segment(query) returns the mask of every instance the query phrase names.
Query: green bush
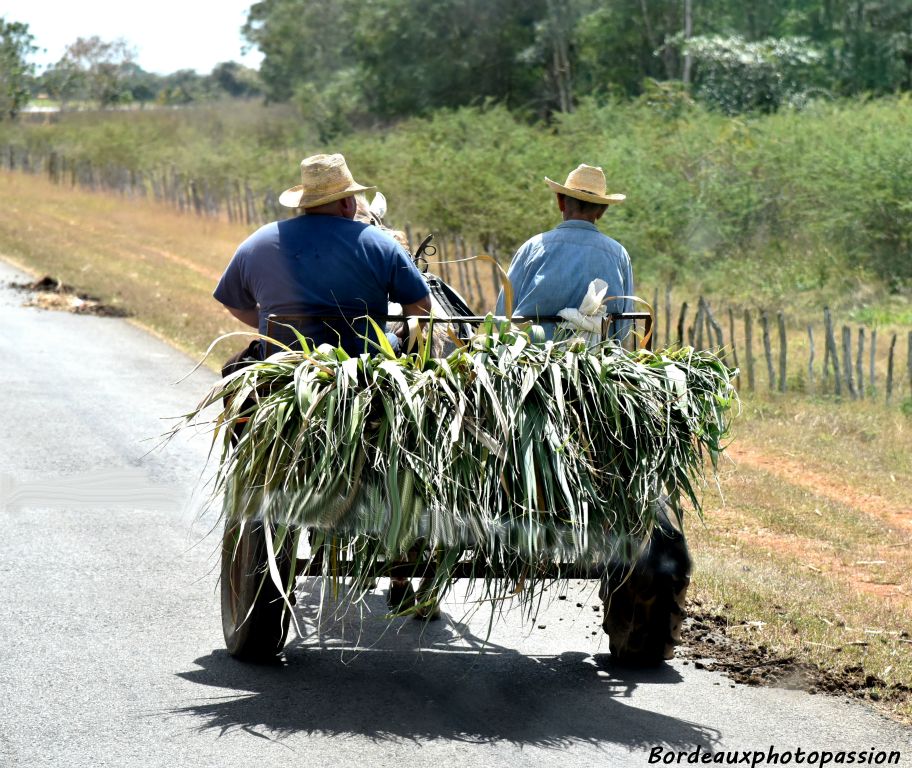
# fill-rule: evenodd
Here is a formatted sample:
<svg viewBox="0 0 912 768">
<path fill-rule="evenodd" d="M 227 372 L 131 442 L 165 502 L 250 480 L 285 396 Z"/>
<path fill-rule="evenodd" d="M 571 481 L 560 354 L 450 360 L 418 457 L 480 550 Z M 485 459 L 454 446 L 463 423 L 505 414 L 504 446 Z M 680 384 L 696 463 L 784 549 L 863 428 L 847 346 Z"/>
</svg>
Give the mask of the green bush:
<svg viewBox="0 0 912 768">
<path fill-rule="evenodd" d="M 443 110 L 386 127 L 360 130 L 327 139 L 347 116 L 322 104 L 311 123 L 291 108 L 238 102 L 190 109 L 64 115 L 52 125 L 0 124 L 0 149 L 11 144 L 38 156 L 54 151 L 73 159 L 146 171 L 174 167 L 190 178 L 206 179 L 212 189 L 236 180 L 248 183 L 258 196 L 296 184 L 299 159 L 319 151 L 342 151 L 356 178 L 377 184 L 389 198 L 392 224 L 458 235 L 508 256 L 526 238 L 558 223 L 559 215 L 543 176 L 560 180 L 581 161 L 604 167 L 611 190 L 627 194 L 626 204 L 609 209 L 601 228 L 622 242 L 633 256 L 639 284 L 674 281 L 677 285 L 725 294 L 744 303 L 827 301 L 834 307 L 858 304 L 857 285 L 872 281 L 907 294 L 912 277 L 912 145 L 909 141 L 912 102 L 907 98 L 811 103 L 801 111 L 783 110 L 771 115 L 729 117 L 697 106 L 683 93 L 649 82 L 638 101 L 582 101 L 573 113 L 557 115 L 550 124 L 530 124 L 499 105 Z"/>
</svg>

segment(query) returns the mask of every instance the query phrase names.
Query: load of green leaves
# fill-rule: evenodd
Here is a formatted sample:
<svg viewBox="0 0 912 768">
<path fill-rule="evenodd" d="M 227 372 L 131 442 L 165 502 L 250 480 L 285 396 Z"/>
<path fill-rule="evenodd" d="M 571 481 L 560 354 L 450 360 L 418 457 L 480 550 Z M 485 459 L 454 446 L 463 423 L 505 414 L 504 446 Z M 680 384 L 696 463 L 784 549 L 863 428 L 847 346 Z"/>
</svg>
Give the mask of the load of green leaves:
<svg viewBox="0 0 912 768">
<path fill-rule="evenodd" d="M 398 358 L 387 344 L 355 357 L 330 346 L 281 351 L 219 381 L 187 419 L 197 419 L 208 406 L 227 401 L 214 423 L 224 442 L 214 488 L 229 522 L 262 518 L 282 538 L 290 531 L 310 530 L 311 548 L 320 551 L 325 575 L 338 574 L 341 557 L 353 564 L 354 594 L 363 593 L 384 566 L 416 554 L 436 564 L 435 588 L 445 590 L 458 563 L 468 558 L 478 565 L 474 573 L 494 591 L 511 592 L 518 579 L 525 581 L 524 597 L 535 598 L 538 576 L 563 564 L 600 565 L 637 546 L 651 532 L 661 500 L 668 499 L 679 516 L 685 497 L 699 514 L 705 457 L 715 464 L 723 448 L 734 393 L 731 370 L 715 355 L 690 349 L 628 352 L 609 342 L 589 348 L 577 341 L 534 343 L 528 333 L 488 319 L 474 340 L 443 358 L 433 358 L 427 343 L 416 353 Z"/>
</svg>

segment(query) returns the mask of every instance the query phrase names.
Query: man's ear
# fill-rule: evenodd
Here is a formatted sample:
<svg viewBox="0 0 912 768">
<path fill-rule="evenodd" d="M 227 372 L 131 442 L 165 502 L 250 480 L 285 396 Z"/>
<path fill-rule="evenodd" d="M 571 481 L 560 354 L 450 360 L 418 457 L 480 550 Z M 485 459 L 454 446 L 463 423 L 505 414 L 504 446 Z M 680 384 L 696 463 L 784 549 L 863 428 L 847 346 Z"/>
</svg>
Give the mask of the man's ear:
<svg viewBox="0 0 912 768">
<path fill-rule="evenodd" d="M 564 213 L 566 206 L 565 199 L 564 195 L 558 193 L 556 194 L 557 204 L 559 209 L 561 213 Z"/>
<path fill-rule="evenodd" d="M 354 219 L 357 211 L 357 203 L 354 196 L 349 196 L 340 200 L 340 209 L 343 216 L 349 219 Z"/>
</svg>

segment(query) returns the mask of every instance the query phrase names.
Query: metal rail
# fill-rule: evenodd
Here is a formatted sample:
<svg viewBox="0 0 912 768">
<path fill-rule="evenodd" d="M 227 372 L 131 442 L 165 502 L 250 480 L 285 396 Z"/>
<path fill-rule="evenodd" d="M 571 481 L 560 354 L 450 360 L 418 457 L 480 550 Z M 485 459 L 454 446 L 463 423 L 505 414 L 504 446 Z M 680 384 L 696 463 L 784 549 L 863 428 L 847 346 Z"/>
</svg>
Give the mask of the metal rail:
<svg viewBox="0 0 912 768">
<path fill-rule="evenodd" d="M 549 563 L 535 567 L 534 573 L 536 578 L 593 580 L 600 578 L 605 571 L 605 565 L 581 565 L 573 563 Z M 435 563 L 424 561 L 414 562 L 381 563 L 367 575 L 372 578 L 392 577 L 399 578 L 418 578 L 435 574 Z M 457 563 L 450 571 L 453 579 L 482 578 L 490 572 L 485 563 L 468 560 Z M 313 558 L 299 561 L 296 570 L 296 576 L 315 577 L 324 575 L 324 559 L 320 554 Z M 363 571 L 357 570 L 354 561 L 342 560 L 331 564 L 331 573 L 341 578 L 351 577 L 359 574 L 364 575 Z M 498 570 L 498 578 L 519 578 L 531 576 L 527 566 L 518 566 L 511 569 Z"/>
<path fill-rule="evenodd" d="M 270 314 L 267 319 L 267 335 L 273 336 L 273 325 L 295 327 L 296 323 L 343 321 L 349 324 L 370 317 L 379 324 L 390 322 L 405 322 L 413 319 L 421 322 L 457 323 L 464 323 L 472 325 L 480 325 L 490 317 L 497 323 L 510 321 L 515 324 L 531 323 L 535 324 L 567 322 L 558 315 L 535 317 L 488 315 L 450 315 L 446 316 L 426 315 L 384 315 L 380 316 L 358 315 L 322 315 Z M 618 320 L 644 321 L 644 333 L 640 348 L 653 350 L 653 315 L 648 312 L 625 312 L 605 316 L 602 320 L 601 334 L 603 339 L 608 339 L 611 323 Z"/>
</svg>

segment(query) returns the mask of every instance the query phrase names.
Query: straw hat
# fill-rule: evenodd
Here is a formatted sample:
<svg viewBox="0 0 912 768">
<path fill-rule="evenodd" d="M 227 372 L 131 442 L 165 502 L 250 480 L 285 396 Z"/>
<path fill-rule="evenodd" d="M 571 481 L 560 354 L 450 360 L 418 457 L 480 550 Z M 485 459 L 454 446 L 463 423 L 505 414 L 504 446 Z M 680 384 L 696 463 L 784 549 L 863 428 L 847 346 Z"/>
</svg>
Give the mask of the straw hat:
<svg viewBox="0 0 912 768">
<path fill-rule="evenodd" d="M 377 189 L 372 186 L 363 186 L 354 181 L 343 156 L 339 154 L 319 154 L 303 159 L 300 164 L 302 183 L 286 190 L 278 197 L 281 205 L 292 208 L 312 208 L 344 198 L 357 193 Z"/>
<path fill-rule="evenodd" d="M 587 202 L 608 205 L 622 203 L 625 199 L 625 194 L 606 194 L 606 179 L 602 168 L 581 164 L 569 174 L 564 185 L 558 184 L 545 176 L 545 180 L 554 192 Z"/>
</svg>

